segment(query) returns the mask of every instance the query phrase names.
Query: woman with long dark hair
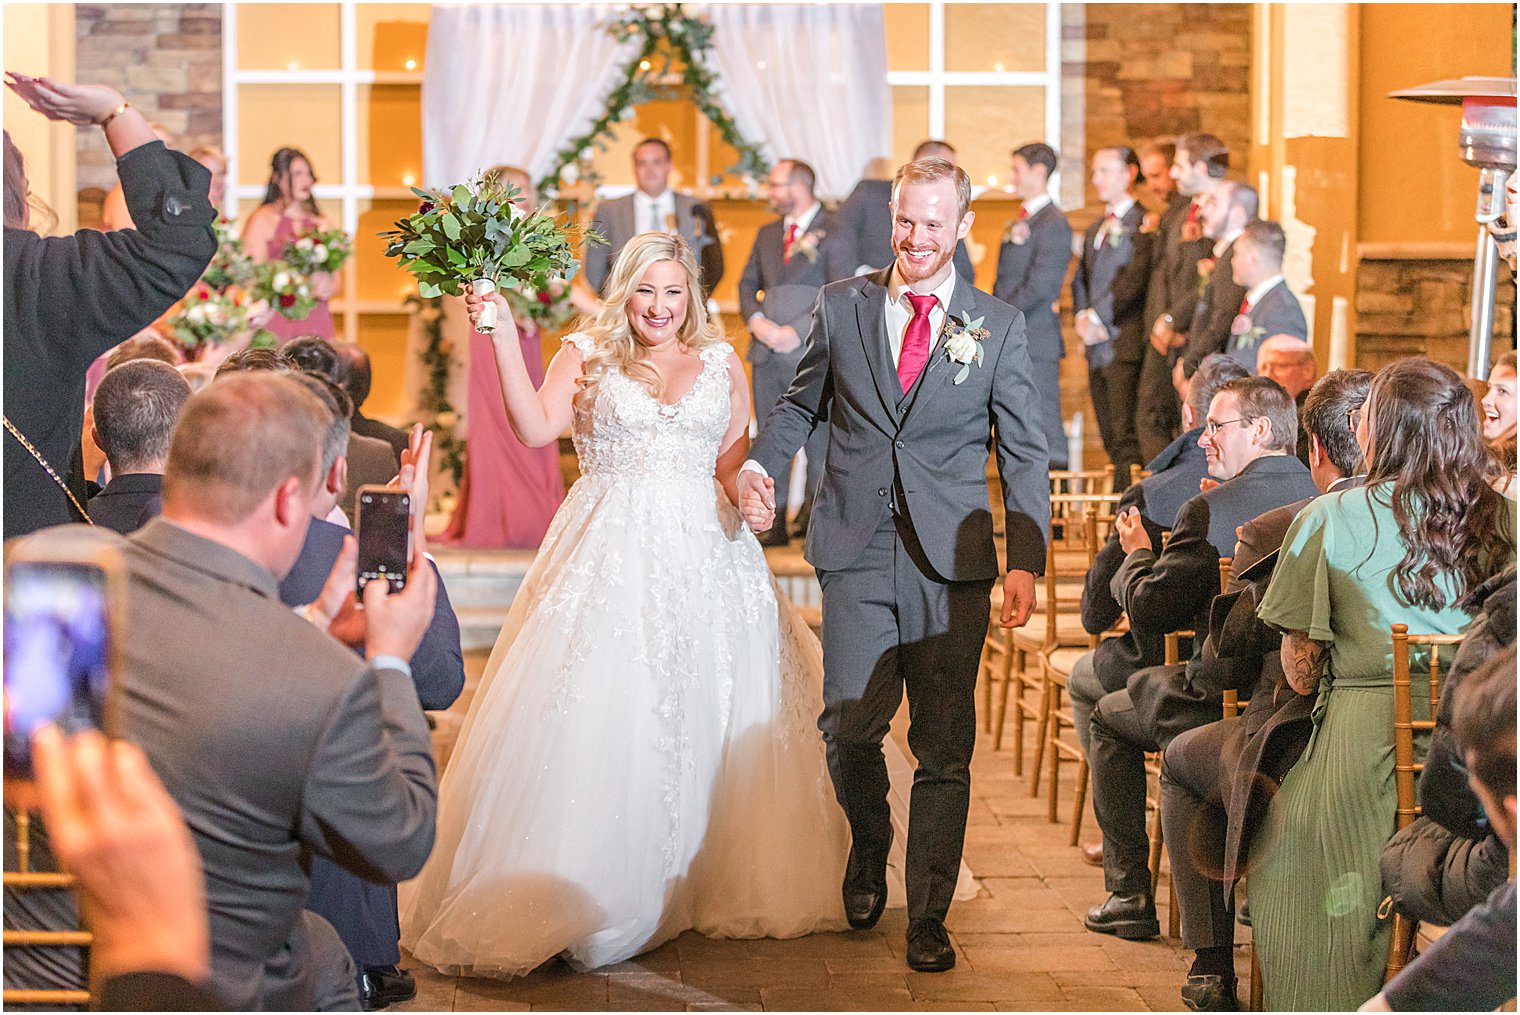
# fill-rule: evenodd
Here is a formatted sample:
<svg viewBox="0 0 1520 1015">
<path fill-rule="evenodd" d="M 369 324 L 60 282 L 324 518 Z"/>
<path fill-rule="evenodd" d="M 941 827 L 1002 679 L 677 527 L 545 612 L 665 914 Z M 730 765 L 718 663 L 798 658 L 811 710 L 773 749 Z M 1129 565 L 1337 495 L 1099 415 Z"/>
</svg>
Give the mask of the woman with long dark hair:
<svg viewBox="0 0 1520 1015">
<path fill-rule="evenodd" d="M 1515 560 L 1514 507 L 1490 486 L 1476 400 L 1459 374 L 1426 358 L 1409 358 L 1388 366 L 1374 378 L 1366 405 L 1347 418 L 1366 456 L 1366 485 L 1321 496 L 1300 512 L 1289 531 L 1258 617 L 1283 631 L 1282 663 L 1288 683 L 1298 694 L 1317 695 L 1312 739 L 1275 796 L 1251 853 L 1257 862 L 1248 875 L 1252 916 L 1269 1010 L 1353 1010 L 1379 990 L 1387 955 L 1387 924 L 1377 916 L 1383 894 L 1377 860 L 1394 827 L 1396 797 L 1393 777 L 1391 624 L 1404 623 L 1415 633 L 1458 634 L 1471 622 L 1463 598 Z"/>
<path fill-rule="evenodd" d="M 283 146 L 272 155 L 270 174 L 262 204 L 250 214 L 244 225 L 242 236 L 247 253 L 257 264 L 279 259 L 291 241 L 312 230 L 332 228 L 322 215 L 313 193 L 317 178 L 309 158 L 299 149 Z M 282 343 L 306 335 L 317 335 L 330 341 L 335 337 L 335 325 L 328 303 L 339 291 L 338 279 L 331 274 L 319 271 L 311 277 L 312 291 L 317 303 L 304 318 L 291 320 L 279 315 L 272 316 L 264 325 Z"/>
<path fill-rule="evenodd" d="M 69 468 L 80 447 L 86 370 L 97 356 L 144 329 L 187 293 L 215 253 L 214 211 L 207 198 L 210 174 L 190 157 L 165 149 L 146 120 L 115 89 L 12 74 L 6 84 L 32 108 L 52 120 L 102 128 L 117 162 L 117 171 L 137 228 L 106 233 L 85 229 L 65 238 L 39 236 L 23 157 L 6 131 L 4 138 L 4 438 L 4 535 L 7 539 L 47 526 L 83 520 L 83 474 Z"/>
</svg>

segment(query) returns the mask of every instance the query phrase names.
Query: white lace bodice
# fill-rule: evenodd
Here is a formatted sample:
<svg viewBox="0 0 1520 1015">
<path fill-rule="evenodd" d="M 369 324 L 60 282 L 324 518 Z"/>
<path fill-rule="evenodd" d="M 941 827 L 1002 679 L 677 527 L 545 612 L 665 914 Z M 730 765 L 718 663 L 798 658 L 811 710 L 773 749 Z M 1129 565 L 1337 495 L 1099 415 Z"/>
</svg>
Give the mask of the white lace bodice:
<svg viewBox="0 0 1520 1015">
<path fill-rule="evenodd" d="M 733 347 L 718 342 L 700 351 L 703 368 L 691 390 L 673 405 L 663 405 L 641 383 L 617 371 L 601 376 L 592 402 L 577 408 L 572 431 L 582 476 L 641 480 L 711 479 L 731 415 L 727 363 Z M 576 332 L 563 339 L 586 356 L 595 348 L 589 336 Z"/>
</svg>

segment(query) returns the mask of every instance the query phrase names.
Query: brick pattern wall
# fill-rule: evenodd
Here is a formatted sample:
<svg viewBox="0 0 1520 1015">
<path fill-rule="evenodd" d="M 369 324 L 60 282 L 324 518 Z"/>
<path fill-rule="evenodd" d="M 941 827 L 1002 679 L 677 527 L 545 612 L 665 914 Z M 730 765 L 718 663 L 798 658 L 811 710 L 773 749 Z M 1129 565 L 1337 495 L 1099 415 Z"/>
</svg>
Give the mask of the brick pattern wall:
<svg viewBox="0 0 1520 1015">
<path fill-rule="evenodd" d="M 149 120 L 164 127 L 178 149 L 187 151 L 199 144 L 222 145 L 222 66 L 221 5 L 213 3 L 159 4 L 76 4 L 76 62 L 81 79 L 109 85 L 121 91 Z M 80 131 L 78 153 L 78 186 L 81 194 L 80 221 L 82 226 L 98 223 L 100 194 L 116 185 L 114 161 L 100 131 Z"/>
<path fill-rule="evenodd" d="M 1146 4 L 1063 4 L 1063 78 L 1066 95 L 1080 100 L 1063 103 L 1063 114 L 1074 122 L 1063 125 L 1063 173 L 1070 179 L 1086 179 L 1082 161 L 1093 149 L 1112 144 L 1130 144 L 1161 136 L 1206 131 L 1219 135 L 1243 160 L 1250 136 L 1251 7 L 1247 4 Z M 1076 151 L 1072 138 L 1081 138 L 1086 152 Z M 1093 200 L 1088 186 L 1085 200 Z"/>
<path fill-rule="evenodd" d="M 1473 268 L 1471 261 L 1449 260 L 1368 260 L 1359 264 L 1356 303 L 1356 366 L 1374 370 L 1396 359 L 1413 355 L 1425 355 L 1466 372 Z M 1501 260 L 1494 316 L 1494 350 L 1514 349 L 1516 294 L 1514 275 Z"/>
</svg>

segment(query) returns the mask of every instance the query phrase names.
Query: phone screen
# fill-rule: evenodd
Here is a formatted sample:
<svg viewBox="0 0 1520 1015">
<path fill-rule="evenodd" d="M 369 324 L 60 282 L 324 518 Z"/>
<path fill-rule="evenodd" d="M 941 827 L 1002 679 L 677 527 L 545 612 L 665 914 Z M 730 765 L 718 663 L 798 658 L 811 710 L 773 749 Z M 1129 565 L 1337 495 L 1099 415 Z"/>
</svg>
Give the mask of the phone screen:
<svg viewBox="0 0 1520 1015">
<path fill-rule="evenodd" d="M 109 686 L 110 632 L 105 571 L 84 563 L 15 562 L 7 570 L 4 610 L 4 770 L 7 777 L 32 778 L 31 734 L 51 721 L 70 733 L 104 726 L 106 694 Z"/>
<path fill-rule="evenodd" d="M 357 582 L 360 592 L 369 580 L 386 579 L 393 593 L 404 588 L 407 569 L 411 520 L 409 494 L 397 492 L 369 492 L 360 490 L 358 501 L 358 537 Z"/>
</svg>

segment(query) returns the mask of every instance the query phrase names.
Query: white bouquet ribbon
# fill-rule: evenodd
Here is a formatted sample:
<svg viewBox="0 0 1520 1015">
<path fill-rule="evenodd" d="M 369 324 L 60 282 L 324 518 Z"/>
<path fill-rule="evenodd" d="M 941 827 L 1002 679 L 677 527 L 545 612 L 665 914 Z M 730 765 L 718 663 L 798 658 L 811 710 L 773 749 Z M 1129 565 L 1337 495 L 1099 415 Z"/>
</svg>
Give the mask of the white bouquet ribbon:
<svg viewBox="0 0 1520 1015">
<path fill-rule="evenodd" d="M 498 315 L 497 305 L 493 302 L 487 302 L 480 312 L 475 328 L 477 332 L 484 334 L 491 334 L 497 325 Z M 481 278 L 470 281 L 471 289 L 475 295 L 488 296 L 496 292 L 497 288 L 492 280 Z"/>
</svg>

